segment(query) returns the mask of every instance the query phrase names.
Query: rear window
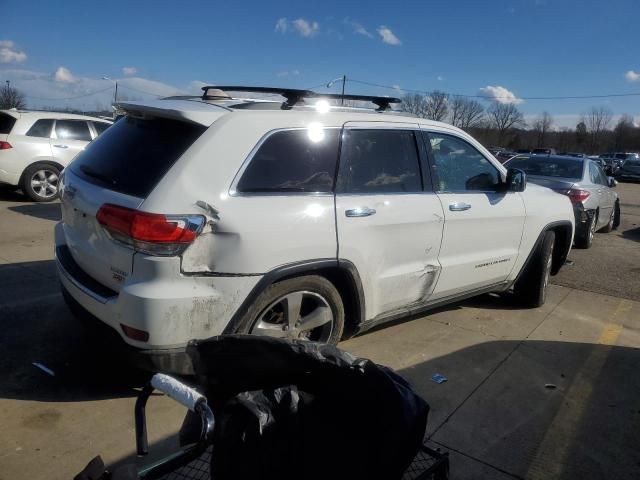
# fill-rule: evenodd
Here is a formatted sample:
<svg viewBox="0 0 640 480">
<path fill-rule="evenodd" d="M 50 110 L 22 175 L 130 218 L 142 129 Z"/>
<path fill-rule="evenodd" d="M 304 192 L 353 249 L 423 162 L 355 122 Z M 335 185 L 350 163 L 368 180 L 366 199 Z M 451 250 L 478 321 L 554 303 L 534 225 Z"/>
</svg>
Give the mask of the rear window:
<svg viewBox="0 0 640 480">
<path fill-rule="evenodd" d="M 258 149 L 248 166 L 237 186 L 237 191 L 245 193 L 308 192 L 331 192 L 333 188 L 338 152 L 340 129 L 325 129 L 319 128 L 280 131 L 269 136 Z"/>
<path fill-rule="evenodd" d="M 111 124 L 103 122 L 93 122 L 94 127 L 96 130 L 97 135 L 101 135 L 105 130 L 111 126 Z"/>
<path fill-rule="evenodd" d="M 82 152 L 71 165 L 71 171 L 90 182 L 105 186 L 115 191 L 142 198 L 147 196 L 178 159 L 206 129 L 204 126 L 166 119 L 139 119 L 131 117 L 124 117 L 111 126 Z"/>
<path fill-rule="evenodd" d="M 53 119 L 41 119 L 36 121 L 32 127 L 28 130 L 26 134 L 27 136 L 45 138 L 50 138 L 53 125 Z"/>
<path fill-rule="evenodd" d="M 9 134 L 11 131 L 16 121 L 14 117 L 8 114 L 0 112 L 0 134 Z"/>
<path fill-rule="evenodd" d="M 584 161 L 580 159 L 555 159 L 547 157 L 541 158 L 530 157 L 528 158 L 517 157 L 508 162 L 508 167 L 522 169 L 529 175 L 540 176 L 564 178 L 575 180 L 581 179 L 583 175 L 583 169 Z"/>
</svg>

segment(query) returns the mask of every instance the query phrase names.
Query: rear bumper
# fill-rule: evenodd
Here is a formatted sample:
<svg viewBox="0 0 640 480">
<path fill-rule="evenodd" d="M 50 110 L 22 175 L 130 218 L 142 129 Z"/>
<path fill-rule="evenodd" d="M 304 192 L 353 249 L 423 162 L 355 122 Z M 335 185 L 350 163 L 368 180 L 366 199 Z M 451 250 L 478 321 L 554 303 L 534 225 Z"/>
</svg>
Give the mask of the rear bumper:
<svg viewBox="0 0 640 480">
<path fill-rule="evenodd" d="M 103 347 L 110 351 L 115 351 L 121 354 L 133 365 L 145 370 L 185 375 L 193 374 L 192 363 L 184 348 L 147 350 L 134 347 L 127 344 L 116 331 L 93 315 L 71 296 L 68 290 L 62 284 L 61 288 L 63 297 L 68 307 L 83 324 L 85 328 L 92 331 Z"/>
<path fill-rule="evenodd" d="M 19 183 L 20 178 L 20 174 L 16 174 L 5 170 L 0 167 L 0 183 L 12 185 L 13 186 L 17 186 Z"/>
<path fill-rule="evenodd" d="M 261 276 L 192 276 L 180 274 L 180 259 L 173 257 L 153 257 L 135 254 L 133 271 L 123 282 L 118 293 L 102 285 L 85 273 L 74 260 L 71 252 L 65 242 L 62 224 L 57 224 L 55 231 L 55 260 L 60 280 L 68 295 L 85 311 L 112 329 L 119 337 L 121 342 L 152 356 L 159 351 L 162 357 L 170 357 L 183 351 L 189 340 L 208 338 L 222 333 L 235 312 L 258 281 Z M 124 333 L 123 325 L 148 333 L 148 341 L 142 341 L 131 338 Z"/>
</svg>

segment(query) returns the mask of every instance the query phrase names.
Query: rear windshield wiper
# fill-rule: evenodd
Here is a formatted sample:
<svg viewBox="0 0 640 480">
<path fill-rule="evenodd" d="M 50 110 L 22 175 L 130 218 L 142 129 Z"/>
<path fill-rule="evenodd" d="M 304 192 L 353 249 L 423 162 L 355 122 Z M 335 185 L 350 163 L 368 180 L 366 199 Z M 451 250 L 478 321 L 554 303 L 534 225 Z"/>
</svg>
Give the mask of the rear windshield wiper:
<svg viewBox="0 0 640 480">
<path fill-rule="evenodd" d="M 95 178 L 103 182 L 114 186 L 117 182 L 111 178 L 92 169 L 86 165 L 80 165 L 79 168 L 85 175 Z"/>
</svg>

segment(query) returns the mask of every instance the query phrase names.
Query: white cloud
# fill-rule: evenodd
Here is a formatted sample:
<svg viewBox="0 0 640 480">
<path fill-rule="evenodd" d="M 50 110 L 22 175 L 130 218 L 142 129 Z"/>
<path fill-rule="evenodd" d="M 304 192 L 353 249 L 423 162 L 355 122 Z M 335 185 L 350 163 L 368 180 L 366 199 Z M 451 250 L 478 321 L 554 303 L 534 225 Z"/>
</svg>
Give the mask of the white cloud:
<svg viewBox="0 0 640 480">
<path fill-rule="evenodd" d="M 512 92 L 506 88 L 501 86 L 489 86 L 480 88 L 480 94 L 488 97 L 489 100 L 494 101 L 498 103 L 505 104 L 513 104 L 515 105 L 523 103 L 523 100 L 519 98 Z"/>
<path fill-rule="evenodd" d="M 22 51 L 17 50 L 13 41 L 5 40 L 0 42 L 0 62 L 5 64 L 10 63 L 22 63 L 27 59 L 27 55 Z"/>
<path fill-rule="evenodd" d="M 276 76 L 281 78 L 291 76 L 297 76 L 300 74 L 299 70 L 295 69 L 296 70 L 287 71 L 283 71 L 276 73 Z"/>
<path fill-rule="evenodd" d="M 400 39 L 386 26 L 382 25 L 377 30 L 377 31 L 381 38 L 383 42 L 392 45 L 401 45 L 402 43 Z"/>
<path fill-rule="evenodd" d="M 285 16 L 277 20 L 274 31 L 283 34 L 287 34 L 290 30 L 294 30 L 302 36 L 307 38 L 312 37 L 318 34 L 320 26 L 318 22 L 299 18 L 295 20 L 289 21 Z"/>
<path fill-rule="evenodd" d="M 288 30 L 288 23 L 287 18 L 283 17 L 279 19 L 278 19 L 275 26 L 275 31 L 283 34 L 287 32 Z"/>
<path fill-rule="evenodd" d="M 206 86 L 215 85 L 215 82 L 205 82 L 198 80 L 194 80 L 190 82 L 189 83 L 186 90 L 190 93 L 198 95 L 202 95 L 203 93 L 202 88 Z"/>
<path fill-rule="evenodd" d="M 295 19 L 291 22 L 293 26 L 298 32 L 298 33 L 304 37 L 313 37 L 318 33 L 319 29 L 319 23 L 315 21 L 308 21 L 302 18 Z"/>
<path fill-rule="evenodd" d="M 400 95 L 404 95 L 405 93 L 405 92 L 400 86 L 400 85 L 395 84 L 392 86 L 395 91 Z"/>
<path fill-rule="evenodd" d="M 135 67 L 123 67 L 122 70 L 123 75 L 128 76 L 133 76 L 137 74 L 137 68 Z"/>
<path fill-rule="evenodd" d="M 68 68 L 60 67 L 53 73 L 21 69 L 0 69 L 0 78 L 12 81 L 11 85 L 23 92 L 26 96 L 28 107 L 33 108 L 50 108 L 57 109 L 72 108 L 80 110 L 94 110 L 100 108 L 109 108 L 113 97 L 113 84 L 98 77 L 88 77 L 72 74 Z M 192 91 L 201 95 L 201 91 L 189 90 L 190 86 L 179 88 L 158 81 L 135 77 L 124 77 L 116 79 L 119 85 L 118 94 L 119 100 L 148 100 L 162 96 L 181 94 Z"/>
<path fill-rule="evenodd" d="M 75 77 L 72 74 L 68 68 L 61 66 L 54 72 L 54 79 L 56 82 L 67 83 L 72 83 L 76 81 Z"/>
<path fill-rule="evenodd" d="M 354 33 L 365 36 L 369 38 L 373 38 L 373 34 L 366 29 L 361 23 L 352 20 L 348 17 L 343 19 L 343 23 L 352 27 Z"/>
<path fill-rule="evenodd" d="M 630 70 L 625 73 L 625 77 L 627 81 L 632 82 L 640 81 L 640 73 L 633 70 Z"/>
<path fill-rule="evenodd" d="M 443 76 L 439 75 L 435 78 L 439 81 L 443 81 L 446 79 Z"/>
</svg>

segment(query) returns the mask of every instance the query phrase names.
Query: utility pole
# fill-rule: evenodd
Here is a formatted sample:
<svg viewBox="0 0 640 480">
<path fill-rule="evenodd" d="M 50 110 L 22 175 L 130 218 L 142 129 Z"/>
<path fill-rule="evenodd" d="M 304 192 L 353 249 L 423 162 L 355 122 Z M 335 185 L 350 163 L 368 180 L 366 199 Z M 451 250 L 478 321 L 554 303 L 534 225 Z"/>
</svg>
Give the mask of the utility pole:
<svg viewBox="0 0 640 480">
<path fill-rule="evenodd" d="M 345 89 L 346 79 L 346 75 L 343 74 L 342 81 L 342 92 L 341 105 L 344 106 L 344 99 Z"/>
</svg>

